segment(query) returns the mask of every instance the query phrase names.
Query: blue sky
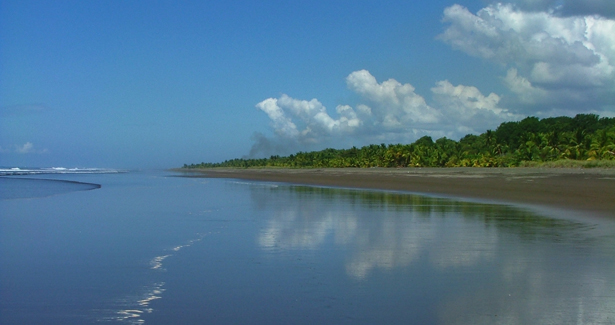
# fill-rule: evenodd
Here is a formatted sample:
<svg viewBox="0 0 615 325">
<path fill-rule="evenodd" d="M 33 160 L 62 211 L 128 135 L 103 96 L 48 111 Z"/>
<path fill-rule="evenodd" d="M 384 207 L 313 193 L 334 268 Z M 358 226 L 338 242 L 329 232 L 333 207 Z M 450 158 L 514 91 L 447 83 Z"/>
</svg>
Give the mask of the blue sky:
<svg viewBox="0 0 615 325">
<path fill-rule="evenodd" d="M 20 1 L 0 0 L 0 166 L 58 167 L 163 168 L 250 156 L 259 157 L 332 147 L 339 148 L 369 144 L 411 142 L 424 135 L 454 138 L 493 129 L 503 121 L 516 120 L 529 115 L 542 117 L 591 113 L 615 117 L 615 3 L 611 0 L 520 0 L 502 3 L 481 1 Z"/>
</svg>

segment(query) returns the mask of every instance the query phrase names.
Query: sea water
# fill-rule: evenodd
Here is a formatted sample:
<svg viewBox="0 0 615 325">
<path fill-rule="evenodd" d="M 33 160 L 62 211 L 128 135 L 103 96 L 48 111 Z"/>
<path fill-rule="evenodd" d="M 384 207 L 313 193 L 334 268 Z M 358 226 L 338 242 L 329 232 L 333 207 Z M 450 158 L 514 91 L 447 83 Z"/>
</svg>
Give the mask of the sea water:
<svg viewBox="0 0 615 325">
<path fill-rule="evenodd" d="M 227 179 L 185 178 L 169 172 L 59 173 L 0 176 L 0 324 L 211 324 L 418 323 L 422 324 L 563 323 L 615 323 L 615 224 L 613 220 L 557 211 L 456 200 L 405 193 L 311 187 Z"/>
</svg>

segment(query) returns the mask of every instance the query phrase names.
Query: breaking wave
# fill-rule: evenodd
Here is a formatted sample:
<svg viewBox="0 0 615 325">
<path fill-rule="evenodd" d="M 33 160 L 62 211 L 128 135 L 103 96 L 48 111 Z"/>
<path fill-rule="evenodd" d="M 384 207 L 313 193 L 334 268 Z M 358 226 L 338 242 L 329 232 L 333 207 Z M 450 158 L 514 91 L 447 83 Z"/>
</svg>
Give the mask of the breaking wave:
<svg viewBox="0 0 615 325">
<path fill-rule="evenodd" d="M 19 175 L 26 175 L 49 174 L 97 174 L 120 173 L 127 172 L 126 170 L 122 170 L 106 168 L 70 168 L 60 167 L 38 168 L 30 168 L 11 167 L 7 168 L 0 168 L 0 176 Z"/>
<path fill-rule="evenodd" d="M 163 282 L 158 282 L 149 286 L 145 286 L 141 294 L 130 296 L 117 300 L 116 303 L 120 306 L 120 310 L 110 311 L 106 311 L 112 315 L 101 317 L 97 322 L 116 322 L 129 324 L 133 325 L 144 324 L 145 322 L 142 317 L 143 315 L 152 313 L 154 309 L 150 307 L 150 303 L 155 300 L 162 298 L 162 293 L 166 290 L 162 287 L 166 284 Z"/>
<path fill-rule="evenodd" d="M 156 282 L 142 288 L 141 294 L 126 297 L 116 300 L 115 304 L 119 306 L 119 310 L 108 310 L 106 314 L 112 314 L 103 317 L 98 320 L 100 322 L 116 322 L 125 323 L 133 325 L 138 325 L 146 323 L 142 316 L 152 313 L 154 310 L 150 305 L 154 300 L 162 299 L 164 291 L 165 282 Z M 168 258 L 173 256 L 172 252 L 164 255 L 157 256 L 150 260 L 149 265 L 151 270 L 162 271 L 166 271 L 163 265 L 163 261 Z M 204 234 L 199 233 L 196 238 L 188 241 L 185 244 L 176 246 L 166 250 L 167 251 L 177 252 L 184 248 L 189 247 L 198 242 L 211 233 L 211 232 Z"/>
</svg>

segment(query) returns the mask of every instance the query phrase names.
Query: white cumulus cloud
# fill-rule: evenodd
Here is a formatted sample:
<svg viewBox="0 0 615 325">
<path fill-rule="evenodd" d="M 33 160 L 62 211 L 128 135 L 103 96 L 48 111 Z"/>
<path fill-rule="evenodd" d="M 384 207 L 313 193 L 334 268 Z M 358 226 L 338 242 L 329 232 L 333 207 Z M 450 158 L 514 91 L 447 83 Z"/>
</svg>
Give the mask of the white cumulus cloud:
<svg viewBox="0 0 615 325">
<path fill-rule="evenodd" d="M 26 142 L 25 144 L 21 145 L 14 145 L 13 144 L 12 149 L 9 147 L 2 148 L 4 147 L 0 147 L 0 152 L 3 153 L 8 153 L 29 154 L 39 154 L 46 153 L 49 151 L 46 149 L 39 149 L 35 148 L 34 144 L 30 142 Z"/>
<path fill-rule="evenodd" d="M 32 153 L 33 151 L 33 144 L 30 142 L 28 142 L 21 146 L 17 146 L 16 151 L 16 152 L 24 154 L 27 153 Z"/>
<path fill-rule="evenodd" d="M 431 89 L 436 104 L 443 116 L 446 125 L 456 126 L 460 131 L 464 130 L 470 133 L 478 133 L 483 132 L 485 127 L 489 126 L 493 127 L 495 122 L 499 123 L 505 121 L 515 120 L 521 117 L 498 105 L 501 97 L 494 93 L 484 96 L 477 87 L 460 85 L 454 86 L 448 80 L 436 82 L 436 86 Z"/>
<path fill-rule="evenodd" d="M 613 109 L 613 98 L 615 98 L 615 20 L 596 15 L 586 16 L 558 16 L 552 11 L 523 11 L 511 4 L 497 4 L 488 6 L 473 14 L 464 7 L 457 5 L 445 8 L 443 21 L 451 25 L 438 37 L 453 47 L 470 55 L 492 61 L 506 68 L 508 72 L 503 79 L 504 83 L 517 98 L 520 104 L 545 104 L 547 109 L 564 111 L 573 107 L 579 110 L 590 110 L 597 111 Z"/>
<path fill-rule="evenodd" d="M 305 146 L 311 144 L 330 145 L 348 140 L 358 145 L 385 142 L 389 143 L 408 142 L 426 134 L 434 136 L 461 137 L 469 132 L 475 133 L 484 131 L 485 127 L 496 127 L 499 123 L 519 117 L 498 105 L 501 97 L 493 93 L 485 96 L 476 87 L 460 85 L 455 86 L 447 81 L 439 81 L 432 90 L 433 104 L 428 104 L 424 97 L 416 93 L 414 86 L 391 79 L 379 83 L 367 70 L 359 70 L 351 73 L 346 79 L 347 87 L 358 95 L 362 102 L 353 107 L 349 105 L 338 105 L 335 110 L 336 116 L 331 116 L 324 105 L 316 99 L 308 100 L 295 99 L 285 94 L 278 98 L 267 98 L 255 106 L 269 116 L 275 137 L 270 138 L 258 133 L 253 138 L 255 143 L 251 151 L 250 156 L 259 156 L 305 150 Z"/>
<path fill-rule="evenodd" d="M 415 93 L 415 88 L 410 84 L 402 84 L 394 79 L 390 79 L 380 83 L 366 70 L 360 70 L 352 73 L 345 79 L 349 88 L 359 94 L 374 107 L 369 109 L 373 115 L 374 122 L 388 128 L 405 128 L 425 123 L 427 124 L 436 122 L 442 117 L 438 111 L 427 105 L 423 97 Z"/>
<path fill-rule="evenodd" d="M 498 126 L 501 122 L 515 120 L 528 116 L 542 117 L 594 113 L 604 116 L 615 116 L 615 19 L 615 0 L 511 0 L 512 2 L 491 4 L 475 13 L 460 5 L 453 5 L 444 10 L 443 21 L 447 26 L 438 38 L 456 50 L 493 63 L 495 76 L 507 90 L 500 94 L 483 92 L 471 85 L 453 84 L 447 80 L 437 81 L 429 94 L 419 94 L 412 84 L 390 79 L 379 82 L 368 70 L 354 71 L 347 76 L 346 85 L 360 99 L 353 105 L 341 103 L 333 110 L 329 110 L 317 99 L 305 100 L 283 95 L 278 98 L 269 98 L 256 105 L 270 117 L 274 137 L 256 134 L 250 156 L 287 153 L 336 145 L 411 142 L 426 134 L 436 138 L 444 136 L 455 139 L 470 133 L 479 133 Z"/>
<path fill-rule="evenodd" d="M 513 0 L 512 2 L 524 10 L 531 11 L 548 11 L 563 16 L 592 15 L 600 15 L 606 17 L 615 17 L 615 1 L 609 0 Z"/>
</svg>

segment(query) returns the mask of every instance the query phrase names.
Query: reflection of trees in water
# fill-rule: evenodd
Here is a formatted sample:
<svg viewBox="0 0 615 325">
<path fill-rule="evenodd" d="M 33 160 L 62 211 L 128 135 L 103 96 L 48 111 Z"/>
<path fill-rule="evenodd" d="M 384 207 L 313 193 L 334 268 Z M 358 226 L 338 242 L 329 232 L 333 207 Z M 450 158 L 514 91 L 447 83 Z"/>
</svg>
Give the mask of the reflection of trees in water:
<svg viewBox="0 0 615 325">
<path fill-rule="evenodd" d="M 582 223 L 548 217 L 537 214 L 531 210 L 507 205 L 485 204 L 434 197 L 395 192 L 359 190 L 321 187 L 295 186 L 281 186 L 262 187 L 256 186 L 252 189 L 253 202 L 258 206 L 265 208 L 279 200 L 301 205 L 304 210 L 300 213 L 307 219 L 317 218 L 323 207 L 328 207 L 330 212 L 339 210 L 342 215 L 348 206 L 351 210 L 366 209 L 376 212 L 405 212 L 415 218 L 456 218 L 460 216 L 466 219 L 482 223 L 486 226 L 496 227 L 500 230 L 518 235 L 527 240 L 534 238 L 550 238 L 558 242 L 564 235 L 567 240 L 576 239 L 587 240 L 581 233 L 589 226 Z M 314 205 L 319 206 L 319 212 L 312 214 L 306 213 L 305 210 L 312 211 Z M 335 209 L 334 205 L 343 205 L 345 209 Z"/>
<path fill-rule="evenodd" d="M 406 266 L 424 254 L 436 268 L 471 266 L 483 259 L 492 259 L 498 247 L 499 236 L 504 233 L 514 235 L 524 241 L 542 240 L 557 241 L 563 238 L 583 238 L 583 235 L 570 236 L 582 230 L 581 224 L 540 216 L 528 210 L 502 205 L 483 204 L 401 193 L 298 186 L 267 186 L 253 185 L 251 195 L 257 209 L 273 211 L 273 215 L 259 237 L 260 247 L 291 249 L 316 249 L 326 244 L 330 237 L 335 245 L 343 245 L 352 251 L 346 265 L 348 274 L 356 278 L 363 278 L 375 269 L 389 269 Z"/>
<path fill-rule="evenodd" d="M 358 280 L 368 280 L 373 272 L 413 266 L 432 270 L 451 286 L 450 297 L 442 298 L 438 313 L 443 323 L 568 323 L 572 321 L 589 323 L 612 322 L 615 316 L 615 282 L 612 276 L 615 267 L 613 261 L 613 237 L 597 235 L 593 225 L 542 216 L 529 210 L 511 206 L 482 204 L 400 193 L 294 186 L 263 187 L 255 186 L 250 190 L 255 208 L 273 212 L 259 238 L 262 248 L 301 249 L 343 249 L 347 250 L 345 264 L 347 275 Z"/>
</svg>

